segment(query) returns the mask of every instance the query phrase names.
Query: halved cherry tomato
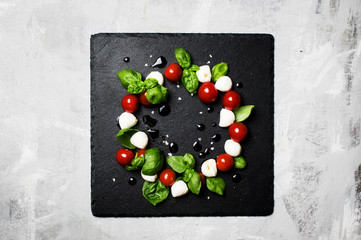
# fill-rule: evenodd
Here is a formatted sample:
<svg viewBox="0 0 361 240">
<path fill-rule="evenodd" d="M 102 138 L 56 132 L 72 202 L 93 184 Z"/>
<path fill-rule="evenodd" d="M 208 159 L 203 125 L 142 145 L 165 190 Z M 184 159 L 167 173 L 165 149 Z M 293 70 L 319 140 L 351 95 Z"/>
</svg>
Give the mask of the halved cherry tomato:
<svg viewBox="0 0 361 240">
<path fill-rule="evenodd" d="M 122 106 L 125 111 L 131 113 L 136 112 L 139 107 L 139 100 L 137 96 L 136 95 L 128 94 L 129 95 L 125 95 L 122 100 L 121 103 Z"/>
<path fill-rule="evenodd" d="M 139 97 L 140 103 L 144 106 L 149 107 L 153 105 L 153 104 L 148 101 L 146 97 L 146 91 L 144 92 L 140 94 L 139 93 Z"/>
<path fill-rule="evenodd" d="M 232 123 L 229 128 L 228 130 L 229 134 L 230 137 L 233 141 L 238 142 L 242 141 L 247 134 L 248 130 L 246 126 L 242 123 L 238 123 Z"/>
<path fill-rule="evenodd" d="M 144 157 L 145 155 L 146 149 L 141 149 L 136 153 L 136 157 Z"/>
<path fill-rule="evenodd" d="M 181 80 L 183 70 L 182 69 L 180 65 L 176 63 L 172 63 L 165 69 L 164 74 L 167 79 L 172 82 L 176 82 L 180 80 Z"/>
<path fill-rule="evenodd" d="M 166 186 L 172 186 L 176 180 L 176 173 L 171 169 L 164 169 L 161 173 L 159 178 L 162 184 Z"/>
<path fill-rule="evenodd" d="M 239 93 L 235 91 L 228 91 L 223 97 L 222 102 L 225 108 L 229 110 L 233 110 L 239 107 L 241 103 L 241 97 Z"/>
<path fill-rule="evenodd" d="M 213 83 L 209 82 L 204 82 L 200 87 L 198 91 L 198 95 L 201 101 L 205 103 L 210 103 L 214 102 L 217 98 L 218 96 L 218 92 Z"/>
<path fill-rule="evenodd" d="M 225 172 L 231 170 L 233 168 L 234 164 L 234 162 L 233 157 L 228 154 L 220 154 L 217 158 L 217 168 L 221 171 Z"/>
<path fill-rule="evenodd" d="M 203 173 L 202 172 L 198 172 L 201 178 L 201 187 L 203 187 L 205 185 L 206 179 Z"/>
<path fill-rule="evenodd" d="M 134 154 L 131 150 L 127 149 L 119 149 L 117 153 L 116 154 L 116 159 L 119 164 L 123 166 L 130 165 L 132 161 L 134 158 Z"/>
</svg>

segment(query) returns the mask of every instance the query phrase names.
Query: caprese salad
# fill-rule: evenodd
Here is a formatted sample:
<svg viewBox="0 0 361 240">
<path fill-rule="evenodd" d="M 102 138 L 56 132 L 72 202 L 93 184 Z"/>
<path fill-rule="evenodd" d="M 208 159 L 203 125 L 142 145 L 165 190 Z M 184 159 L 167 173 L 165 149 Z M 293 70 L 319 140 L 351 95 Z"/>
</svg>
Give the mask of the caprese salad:
<svg viewBox="0 0 361 240">
<path fill-rule="evenodd" d="M 187 91 L 192 94 L 198 93 L 199 100 L 207 104 L 212 104 L 218 97 L 220 92 L 225 92 L 222 101 L 224 107 L 220 112 L 219 126 L 224 128 L 229 127 L 228 131 L 230 139 L 226 140 L 223 153 L 214 158 L 206 160 L 201 164 L 201 172 L 195 171 L 196 160 L 192 154 L 186 153 L 182 156 L 169 156 L 165 158 L 162 151 L 158 148 L 147 149 L 149 139 L 146 133 L 133 128 L 137 124 L 138 120 L 134 114 L 141 105 L 147 107 L 166 102 L 168 95 L 167 88 L 163 86 L 165 81 L 162 73 L 158 71 L 151 71 L 143 82 L 141 74 L 131 69 L 125 69 L 117 73 L 121 83 L 129 93 L 122 98 L 121 105 L 124 110 L 117 119 L 121 129 L 116 136 L 117 140 L 125 147 L 118 150 L 116 154 L 116 161 L 130 171 L 140 171 L 141 177 L 145 180 L 142 189 L 144 197 L 154 206 L 165 200 L 170 192 L 173 197 L 181 197 L 189 192 L 198 195 L 204 186 L 210 191 L 220 195 L 224 194 L 226 187 L 225 181 L 217 175 L 218 171 L 227 172 L 234 168 L 239 169 L 245 168 L 247 162 L 241 155 L 242 148 L 240 144 L 247 134 L 248 130 L 243 121 L 248 118 L 254 107 L 253 105 L 241 106 L 241 97 L 239 93 L 231 90 L 233 83 L 228 75 L 228 64 L 223 62 L 216 65 L 211 69 L 209 65 L 199 66 L 192 64 L 190 54 L 182 48 L 177 48 L 174 53 L 178 63 L 171 63 L 164 71 L 165 78 L 170 82 L 182 82 Z M 134 155 L 134 149 L 139 149 Z"/>
</svg>

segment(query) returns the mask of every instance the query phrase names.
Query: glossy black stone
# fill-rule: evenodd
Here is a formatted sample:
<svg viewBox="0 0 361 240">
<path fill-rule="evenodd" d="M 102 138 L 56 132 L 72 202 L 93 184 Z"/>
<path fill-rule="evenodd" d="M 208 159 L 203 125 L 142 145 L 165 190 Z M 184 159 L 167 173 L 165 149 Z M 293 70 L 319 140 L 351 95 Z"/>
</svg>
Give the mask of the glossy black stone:
<svg viewBox="0 0 361 240">
<path fill-rule="evenodd" d="M 142 119 L 144 124 L 148 125 L 149 127 L 153 127 L 157 124 L 157 120 L 155 119 L 154 119 L 148 115 L 144 115 Z"/>
<path fill-rule="evenodd" d="M 198 152 L 202 150 L 202 145 L 197 141 L 193 143 L 193 147 L 194 151 Z"/>
<path fill-rule="evenodd" d="M 243 86 L 244 85 L 240 82 L 236 83 L 236 85 L 237 88 L 242 88 Z"/>
<path fill-rule="evenodd" d="M 200 131 L 204 131 L 206 127 L 205 126 L 204 124 L 197 124 L 197 129 Z"/>
<path fill-rule="evenodd" d="M 119 129 L 121 129 L 119 122 L 119 116 L 116 121 L 116 124 Z"/>
<path fill-rule="evenodd" d="M 200 159 L 201 158 L 202 159 L 206 157 L 206 155 L 202 152 L 201 151 L 198 155 Z"/>
<path fill-rule="evenodd" d="M 217 125 L 216 121 L 215 123 L 214 121 L 212 124 L 212 127 L 216 127 Z"/>
<path fill-rule="evenodd" d="M 155 139 L 159 137 L 159 130 L 152 129 L 148 129 L 147 132 L 149 136 L 153 139 Z"/>
<path fill-rule="evenodd" d="M 159 113 L 161 116 L 165 116 L 169 115 L 171 110 L 169 105 L 168 104 L 164 104 L 160 106 L 159 109 Z"/>
<path fill-rule="evenodd" d="M 206 148 L 203 153 L 204 153 L 205 156 L 209 155 L 211 151 L 211 149 L 210 148 Z"/>
<path fill-rule="evenodd" d="M 221 139 L 221 135 L 219 134 L 215 134 L 211 137 L 212 141 L 217 142 L 219 142 Z"/>
<path fill-rule="evenodd" d="M 136 178 L 132 177 L 130 177 L 128 181 L 129 184 L 131 185 L 135 185 L 137 182 Z"/>
<path fill-rule="evenodd" d="M 178 146 L 175 142 L 171 142 L 169 145 L 169 149 L 171 153 L 176 153 L 178 150 Z"/>
<path fill-rule="evenodd" d="M 154 69 L 154 67 L 163 68 L 167 65 L 167 61 L 165 57 L 161 56 L 157 58 L 156 61 L 152 66 Z"/>
<path fill-rule="evenodd" d="M 130 60 L 130 58 L 128 57 L 126 57 L 122 60 L 125 62 L 129 62 Z"/>
<path fill-rule="evenodd" d="M 207 109 L 208 113 L 212 113 L 214 110 L 215 109 L 211 106 L 210 105 Z"/>
<path fill-rule="evenodd" d="M 232 178 L 232 182 L 237 183 L 239 183 L 241 180 L 241 175 L 237 173 L 233 175 Z"/>
</svg>

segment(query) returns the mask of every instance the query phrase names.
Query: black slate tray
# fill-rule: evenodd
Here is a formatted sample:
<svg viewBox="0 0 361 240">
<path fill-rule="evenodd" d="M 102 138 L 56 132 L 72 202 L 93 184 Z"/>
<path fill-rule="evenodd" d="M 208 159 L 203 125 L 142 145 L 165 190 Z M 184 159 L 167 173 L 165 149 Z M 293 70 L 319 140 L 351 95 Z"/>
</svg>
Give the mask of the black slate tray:
<svg viewBox="0 0 361 240">
<path fill-rule="evenodd" d="M 274 90 L 273 86 L 274 70 L 274 38 L 267 34 L 164 34 L 132 33 L 112 34 L 102 33 L 91 36 L 91 200 L 92 214 L 100 217 L 181 216 L 265 216 L 273 213 L 274 201 L 273 197 L 274 123 Z M 221 61 L 229 64 L 229 75 L 235 84 L 233 88 L 242 95 L 242 105 L 252 104 L 256 106 L 249 119 L 245 121 L 249 131 L 247 136 L 242 143 L 242 155 L 246 158 L 248 165 L 243 171 L 235 169 L 226 173 L 218 173 L 226 180 L 227 188 L 224 196 L 219 196 L 204 188 L 198 196 L 190 193 L 180 198 L 173 198 L 170 194 L 165 201 L 155 207 L 148 202 L 142 195 L 143 180 L 138 172 L 128 172 L 116 162 L 115 156 L 118 149 L 122 147 L 115 137 L 119 130 L 116 124 L 117 117 L 122 113 L 121 100 L 127 93 L 117 77 L 117 72 L 126 68 L 131 68 L 141 73 L 144 78 L 150 71 L 159 70 L 163 73 L 164 69 L 154 69 L 146 65 L 152 65 L 158 56 L 165 56 L 169 64 L 175 62 L 174 49 L 181 47 L 191 53 L 192 63 L 200 65 L 208 64 L 212 67 Z M 158 120 L 158 124 L 153 128 L 159 130 L 161 136 L 169 135 L 166 141 L 178 143 L 179 149 L 177 155 L 182 155 L 187 152 L 196 156 L 196 169 L 200 169 L 201 163 L 206 159 L 200 159 L 191 146 L 200 137 L 203 147 L 216 147 L 207 158 L 215 158 L 224 151 L 223 146 L 225 141 L 229 139 L 228 128 L 212 127 L 212 122 L 219 122 L 219 112 L 222 107 L 222 93 L 214 105 L 214 113 L 207 113 L 207 105 L 202 103 L 196 95 L 192 97 L 182 86 L 164 80 L 170 94 L 169 103 L 171 107 L 171 114 L 165 117 L 159 116 L 157 107 L 148 108 L 142 107 L 136 114 L 139 120 L 136 128 L 144 131 L 148 128 L 142 121 L 142 116 L 147 114 Z M 150 139 L 149 147 L 158 147 L 163 150 L 166 157 L 169 152 L 168 146 L 163 143 L 163 139 L 160 137 L 155 140 Z M 215 133 L 221 133 L 222 140 L 211 145 L 211 136 Z M 242 178 L 240 183 L 232 183 L 232 177 L 235 173 L 240 173 Z M 203 123 L 207 126 L 204 132 L 197 131 L 196 123 Z M 128 184 L 129 177 L 137 178 L 137 184 L 133 186 Z M 237 82 L 243 83 L 243 88 L 234 88 Z M 126 63 L 122 60 L 129 56 L 130 62 Z"/>
</svg>

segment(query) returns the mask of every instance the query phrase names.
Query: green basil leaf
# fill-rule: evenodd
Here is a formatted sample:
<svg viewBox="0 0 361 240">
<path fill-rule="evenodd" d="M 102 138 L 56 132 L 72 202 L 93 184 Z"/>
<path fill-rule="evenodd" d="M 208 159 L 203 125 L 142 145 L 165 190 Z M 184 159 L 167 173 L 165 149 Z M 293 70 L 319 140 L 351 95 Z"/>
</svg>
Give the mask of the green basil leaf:
<svg viewBox="0 0 361 240">
<path fill-rule="evenodd" d="M 130 171 L 134 171 L 140 169 L 138 167 L 130 165 L 126 165 L 128 166 L 125 166 L 126 170 Z"/>
<path fill-rule="evenodd" d="M 132 160 L 131 165 L 137 167 L 138 169 L 143 167 L 143 166 L 145 162 L 145 158 L 143 156 L 141 157 L 137 157 Z"/>
<path fill-rule="evenodd" d="M 132 94 L 137 94 L 141 93 L 145 91 L 145 85 L 143 81 L 139 80 L 135 80 L 135 81 L 130 82 L 128 86 L 127 91 Z"/>
<path fill-rule="evenodd" d="M 182 48 L 178 48 L 176 49 L 175 50 L 175 55 L 178 62 L 180 66 L 184 69 L 188 69 L 190 67 L 191 63 L 191 59 L 189 53 L 187 52 Z"/>
<path fill-rule="evenodd" d="M 146 95 L 147 100 L 151 103 L 154 104 L 158 104 L 166 101 L 167 99 L 168 91 L 167 93 L 167 88 L 161 85 L 158 85 L 154 87 L 147 90 Z"/>
<path fill-rule="evenodd" d="M 245 158 L 241 156 L 237 156 L 239 157 L 234 158 L 234 168 L 241 169 L 245 168 L 247 164 Z"/>
<path fill-rule="evenodd" d="M 254 105 L 244 105 L 246 106 L 242 106 L 234 110 L 233 109 L 233 113 L 235 114 L 235 122 L 241 122 L 247 119 L 250 115 L 254 107 Z"/>
<path fill-rule="evenodd" d="M 186 89 L 189 93 L 193 93 L 193 94 L 197 93 L 197 91 L 199 83 L 198 78 L 195 72 L 193 72 L 189 70 L 184 70 L 182 76 L 182 82 Z"/>
<path fill-rule="evenodd" d="M 163 154 L 161 150 L 157 148 L 152 148 L 145 151 L 145 160 L 144 164 L 142 168 L 142 173 L 145 175 L 152 176 L 159 172 L 162 168 L 164 164 L 164 158 Z"/>
<path fill-rule="evenodd" d="M 187 70 L 192 71 L 194 71 L 195 72 L 201 69 L 200 68 L 200 67 L 196 65 L 191 65 L 191 67 Z"/>
<path fill-rule="evenodd" d="M 168 156 L 166 159 L 166 161 L 171 168 L 176 172 L 178 173 L 182 173 L 186 170 L 187 166 L 184 162 L 183 159 L 185 158 L 182 156 Z"/>
<path fill-rule="evenodd" d="M 139 131 L 140 130 L 135 129 L 127 128 L 129 129 L 124 129 L 120 130 L 116 136 L 117 140 L 125 147 L 131 149 L 135 149 L 135 147 L 132 143 L 131 145 L 130 139 L 135 133 Z"/>
<path fill-rule="evenodd" d="M 129 88 L 128 87 L 131 82 L 137 81 L 141 81 L 141 74 L 131 69 L 125 69 L 117 73 L 118 76 L 122 84 L 125 88 Z"/>
<path fill-rule="evenodd" d="M 176 180 L 176 181 L 183 180 L 183 177 L 179 176 L 181 177 L 177 177 Z"/>
<path fill-rule="evenodd" d="M 187 183 L 188 182 L 189 182 L 192 176 L 195 171 L 194 169 L 186 169 L 183 174 L 183 181 Z"/>
<path fill-rule="evenodd" d="M 193 157 L 194 156 L 188 153 L 187 152 L 184 156 L 184 161 L 186 162 L 187 168 L 194 168 L 195 164 L 195 158 Z"/>
<path fill-rule="evenodd" d="M 223 195 L 226 187 L 226 183 L 225 182 L 221 177 L 213 177 L 209 178 L 206 178 L 206 184 L 208 189 L 212 192 L 216 193 L 220 195 Z"/>
<path fill-rule="evenodd" d="M 211 71 L 212 77 L 212 79 L 215 83 L 217 80 L 217 79 L 223 76 L 226 76 L 228 73 L 228 67 L 227 63 L 221 62 L 223 63 L 220 63 L 214 66 Z"/>
<path fill-rule="evenodd" d="M 201 178 L 199 173 L 195 172 L 194 171 L 191 177 L 189 182 L 188 183 L 188 187 L 191 192 L 198 195 L 200 191 L 201 187 Z"/>
<path fill-rule="evenodd" d="M 146 89 L 149 89 L 154 87 L 158 85 L 158 81 L 156 79 L 152 78 L 149 78 L 145 80 L 144 83 Z"/>
<path fill-rule="evenodd" d="M 163 185 L 158 178 L 155 182 L 152 183 L 147 181 L 144 182 L 142 190 L 143 194 L 143 195 L 149 202 L 155 206 L 166 199 L 168 197 L 169 193 L 169 188 Z"/>
</svg>

